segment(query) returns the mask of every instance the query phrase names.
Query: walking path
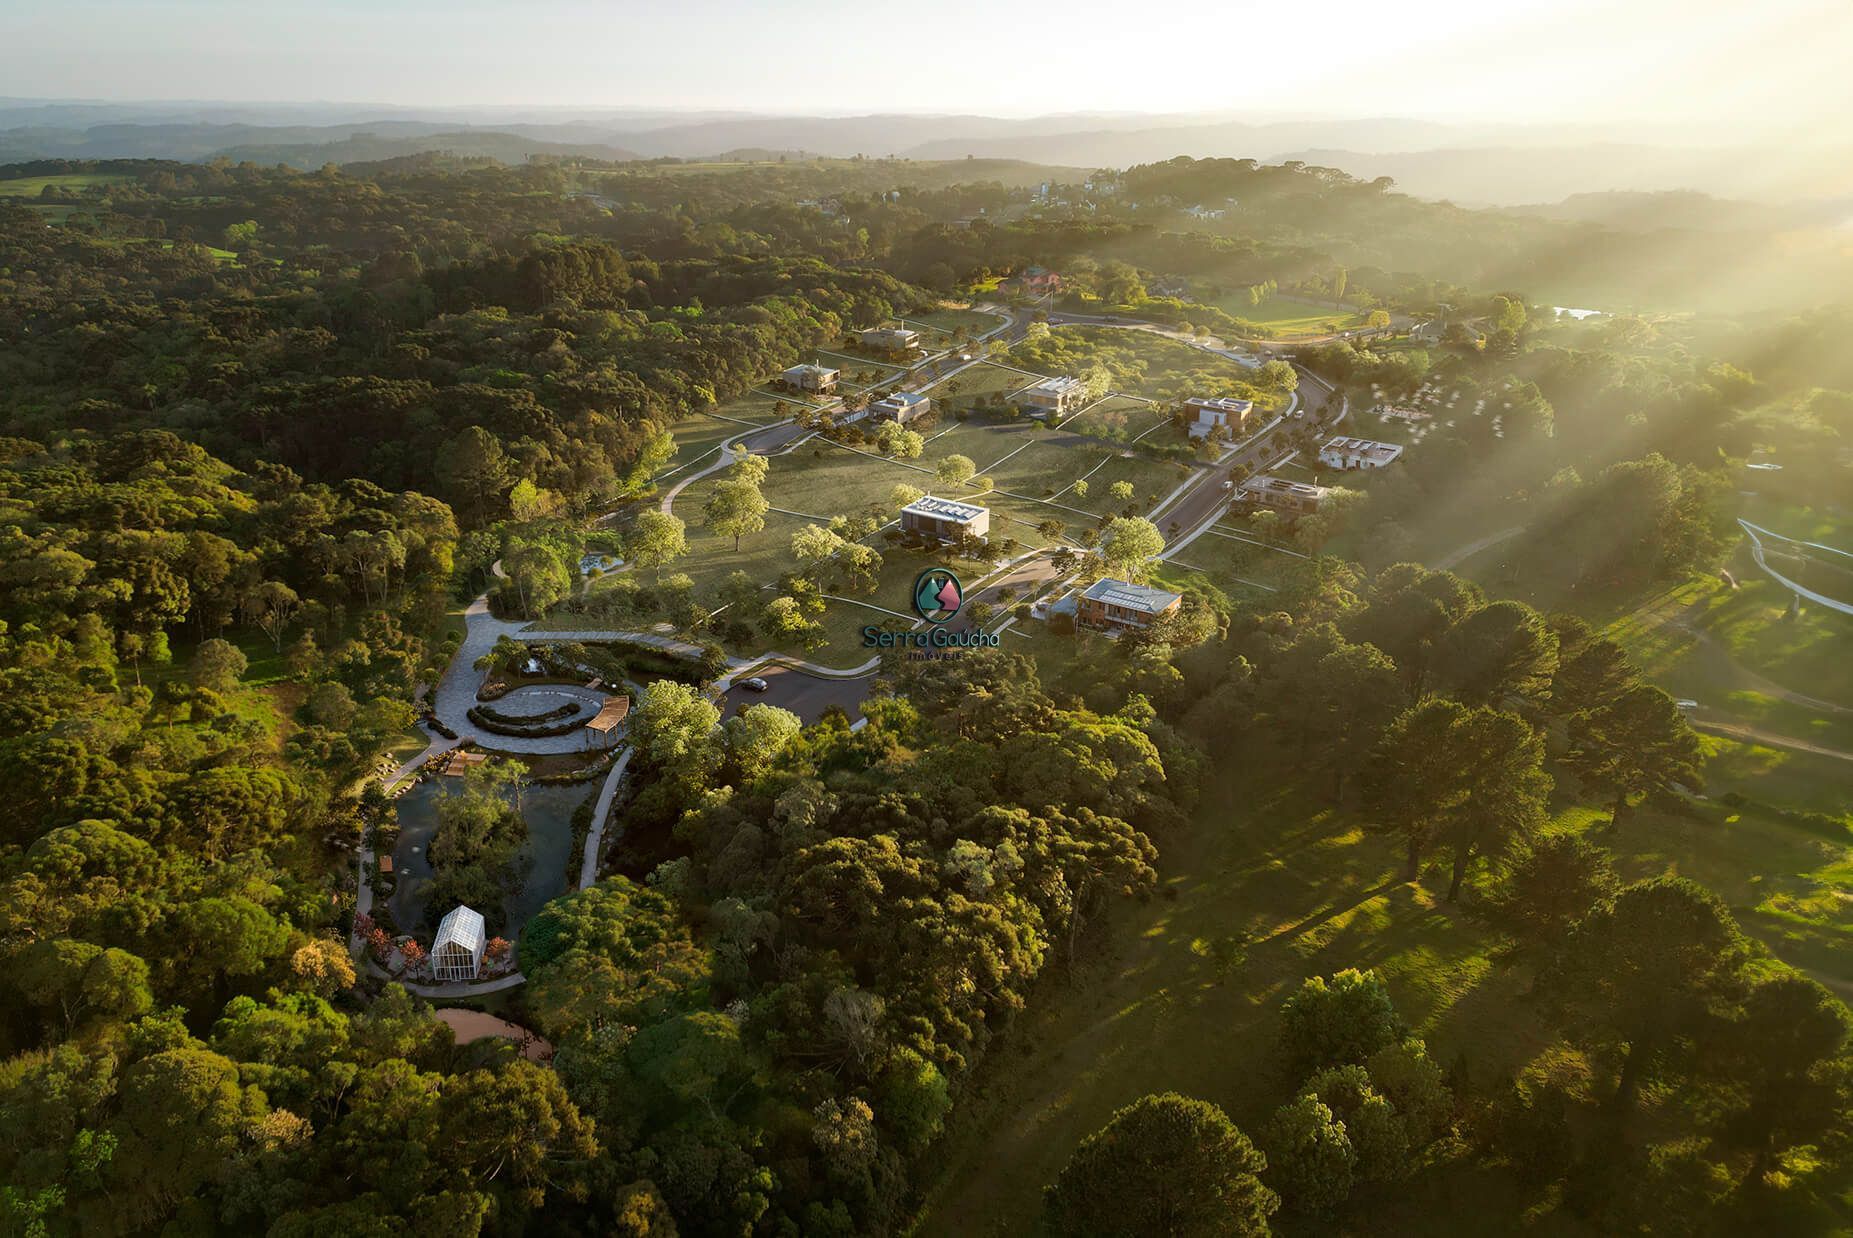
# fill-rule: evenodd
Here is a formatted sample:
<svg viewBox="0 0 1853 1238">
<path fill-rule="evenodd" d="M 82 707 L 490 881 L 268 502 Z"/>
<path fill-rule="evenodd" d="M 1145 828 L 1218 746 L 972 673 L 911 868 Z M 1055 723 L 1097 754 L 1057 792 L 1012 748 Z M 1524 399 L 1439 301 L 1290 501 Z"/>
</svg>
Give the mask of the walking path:
<svg viewBox="0 0 1853 1238">
<path fill-rule="evenodd" d="M 1521 525 L 1500 530 L 1477 539 L 1457 548 L 1435 561 L 1431 566 L 1437 571 L 1451 569 L 1482 551 L 1516 537 L 1525 531 L 1526 526 Z"/>
<path fill-rule="evenodd" d="M 584 889 L 595 883 L 606 824 L 616 792 L 625 774 L 634 750 L 627 746 L 619 755 L 606 779 L 594 808 L 591 830 L 586 840 L 577 889 Z"/>
</svg>

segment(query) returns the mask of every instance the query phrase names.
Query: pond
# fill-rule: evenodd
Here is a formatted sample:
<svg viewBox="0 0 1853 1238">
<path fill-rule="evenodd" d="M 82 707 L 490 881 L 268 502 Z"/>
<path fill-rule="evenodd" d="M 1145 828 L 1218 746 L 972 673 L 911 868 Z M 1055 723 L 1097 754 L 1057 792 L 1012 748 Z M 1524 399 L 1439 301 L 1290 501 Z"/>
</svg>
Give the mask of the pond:
<svg viewBox="0 0 1853 1238">
<path fill-rule="evenodd" d="M 521 790 L 522 815 L 528 826 L 528 838 L 521 851 L 527 866 L 521 887 L 508 891 L 502 903 L 507 925 L 502 934 L 513 941 L 522 926 L 547 902 L 566 890 L 566 868 L 573 844 L 572 817 L 576 807 L 597 790 L 597 782 L 566 785 L 526 785 Z M 461 791 L 461 779 L 441 777 L 419 782 L 396 802 L 401 832 L 392 858 L 399 883 L 388 904 L 402 931 L 424 930 L 425 890 L 433 875 L 427 853 L 438 823 L 437 802 L 447 794 Z"/>
</svg>

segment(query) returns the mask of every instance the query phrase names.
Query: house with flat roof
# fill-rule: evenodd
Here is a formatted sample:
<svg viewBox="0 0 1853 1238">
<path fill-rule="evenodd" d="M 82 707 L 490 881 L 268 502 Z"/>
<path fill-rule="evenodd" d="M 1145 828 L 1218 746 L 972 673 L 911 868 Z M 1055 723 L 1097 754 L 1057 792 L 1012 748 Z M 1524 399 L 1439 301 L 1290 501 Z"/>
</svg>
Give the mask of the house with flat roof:
<svg viewBox="0 0 1853 1238">
<path fill-rule="evenodd" d="M 959 541 L 966 535 L 981 538 L 988 534 L 990 512 L 982 506 L 927 495 L 906 506 L 900 513 L 901 526 L 904 531 L 951 542 Z"/>
<path fill-rule="evenodd" d="M 1316 512 L 1329 492 L 1327 488 L 1309 483 L 1299 482 L 1266 474 L 1261 474 L 1243 480 L 1237 492 L 1238 499 L 1253 505 L 1266 507 L 1294 516 Z"/>
<path fill-rule="evenodd" d="M 1252 401 L 1234 398 L 1212 398 L 1192 397 L 1184 401 L 1185 413 L 1189 416 L 1188 433 L 1192 439 L 1208 438 L 1217 430 L 1226 430 L 1231 436 L 1240 429 L 1253 409 Z"/>
<path fill-rule="evenodd" d="M 931 399 L 925 395 L 917 392 L 896 392 L 870 405 L 870 413 L 877 420 L 887 419 L 896 421 L 903 425 L 924 415 L 931 410 Z"/>
<path fill-rule="evenodd" d="M 1162 618 L 1176 613 L 1181 604 L 1181 595 L 1166 590 L 1112 578 L 1102 578 L 1079 595 L 1076 606 L 1076 622 L 1094 627 L 1114 631 L 1145 628 Z"/>
<path fill-rule="evenodd" d="M 1084 381 L 1074 376 L 1058 376 L 1044 379 L 1017 392 L 1011 399 L 1032 417 L 1061 417 L 1080 408 L 1086 399 L 1087 389 Z"/>
<path fill-rule="evenodd" d="M 1346 470 L 1384 467 L 1399 458 L 1403 451 L 1403 446 L 1398 444 L 1336 435 L 1322 446 L 1319 453 L 1320 462 L 1327 467 Z"/>
<path fill-rule="evenodd" d="M 795 389 L 820 394 L 828 394 L 834 391 L 840 376 L 839 370 L 815 364 L 807 363 L 787 368 L 780 375 L 785 384 Z"/>
<path fill-rule="evenodd" d="M 918 331 L 903 327 L 884 327 L 858 331 L 859 342 L 866 349 L 893 354 L 910 353 L 920 348 Z"/>
</svg>

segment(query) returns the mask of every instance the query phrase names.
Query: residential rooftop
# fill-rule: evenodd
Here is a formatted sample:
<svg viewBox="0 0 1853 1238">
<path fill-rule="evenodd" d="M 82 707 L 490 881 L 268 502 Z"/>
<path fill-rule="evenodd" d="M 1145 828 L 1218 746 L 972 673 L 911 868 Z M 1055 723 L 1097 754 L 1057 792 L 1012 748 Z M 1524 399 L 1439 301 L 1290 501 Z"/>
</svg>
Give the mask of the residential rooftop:
<svg viewBox="0 0 1853 1238">
<path fill-rule="evenodd" d="M 908 505 L 902 512 L 962 523 L 966 523 L 987 514 L 987 508 L 954 500 L 927 495 Z"/>
<path fill-rule="evenodd" d="M 1083 595 L 1087 599 L 1147 614 L 1160 614 L 1182 598 L 1180 594 L 1153 587 L 1111 578 L 1103 578 L 1089 587 Z"/>
</svg>

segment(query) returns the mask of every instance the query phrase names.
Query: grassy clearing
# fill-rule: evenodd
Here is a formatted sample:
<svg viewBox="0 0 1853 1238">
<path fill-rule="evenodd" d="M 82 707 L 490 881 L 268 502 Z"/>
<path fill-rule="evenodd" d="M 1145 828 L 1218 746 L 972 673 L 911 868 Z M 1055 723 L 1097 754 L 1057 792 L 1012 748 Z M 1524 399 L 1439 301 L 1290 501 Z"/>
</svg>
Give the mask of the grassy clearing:
<svg viewBox="0 0 1853 1238">
<path fill-rule="evenodd" d="M 968 1091 L 938 1160 L 946 1169 L 917 1230 L 923 1235 L 1032 1233 L 1041 1193 L 1082 1137 L 1104 1124 L 1114 1110 L 1148 1092 L 1175 1089 L 1219 1103 L 1246 1129 L 1256 1130 L 1292 1087 L 1276 1047 L 1278 1007 L 1304 977 L 1350 966 L 1374 966 L 1386 977 L 1399 1009 L 1442 1062 L 1466 1048 L 1483 1070 L 1511 1070 L 1534 1058 L 1549 1041 L 1517 1005 L 1522 978 L 1493 969 L 1477 936 L 1465 930 L 1427 887 L 1398 883 L 1395 848 L 1298 793 L 1243 779 L 1241 769 L 1276 768 L 1279 753 L 1226 754 L 1224 783 L 1211 789 L 1192 829 L 1162 842 L 1159 898 L 1120 906 L 1110 918 L 1103 955 L 1072 985 L 1058 967 Z M 1024 636 L 1012 645 L 1048 647 L 1053 637 Z M 1488 1214 L 1481 1232 L 1511 1228 Z"/>
<path fill-rule="evenodd" d="M 949 410 L 968 409 L 978 404 L 990 404 L 1037 381 L 1039 376 L 990 362 L 979 362 L 965 369 L 955 376 L 935 386 L 931 392 L 935 405 Z"/>
<path fill-rule="evenodd" d="M 907 325 L 916 329 L 924 329 L 949 338 L 952 333 L 962 328 L 966 330 L 969 336 L 976 336 L 997 328 L 1004 321 L 995 315 L 973 310 L 939 308 L 910 316 L 905 321 Z"/>
<path fill-rule="evenodd" d="M 55 188 L 81 194 L 87 191 L 133 180 L 127 174 L 72 173 L 59 175 L 15 178 L 0 180 L 0 197 L 39 197 L 46 188 Z"/>
<path fill-rule="evenodd" d="M 1336 329 L 1348 329 L 1364 325 L 1365 315 L 1347 306 L 1336 306 L 1291 300 L 1278 295 L 1269 296 L 1258 305 L 1251 304 L 1244 291 L 1209 302 L 1234 317 L 1272 329 L 1283 338 L 1322 335 Z"/>
<path fill-rule="evenodd" d="M 924 1236 L 1033 1233 L 1041 1193 L 1081 1139 L 1142 1093 L 1174 1089 L 1218 1103 L 1246 1130 L 1257 1130 L 1295 1084 L 1278 1054 L 1278 1008 L 1303 978 L 1354 965 L 1382 973 L 1403 1016 L 1443 1064 L 1461 1057 L 1480 1088 L 1550 1064 L 1595 1089 L 1609 1086 L 1607 1073 L 1556 1039 L 1525 994 L 1531 981 L 1523 969 L 1496 966 L 1480 927 L 1440 900 L 1441 875 L 1405 884 L 1392 841 L 1360 830 L 1353 818 L 1279 779 L 1288 757 L 1257 740 L 1218 754 L 1217 774 L 1190 829 L 1160 841 L 1160 895 L 1111 912 L 1097 953 L 1073 978 L 1057 967 L 972 1082 L 936 1159 L 944 1168 L 916 1230 Z M 1853 975 L 1853 928 L 1844 912 L 1853 865 L 1850 850 L 1782 823 L 1704 810 L 1697 819 L 1642 810 L 1602 836 L 1628 879 L 1678 872 L 1717 889 L 1750 933 L 1783 959 L 1845 989 Z M 1524 1190 L 1500 1170 L 1439 1160 L 1372 1208 L 1373 1230 L 1400 1233 L 1586 1233 L 1562 1212 L 1534 1213 Z M 1005 646 L 1031 653 L 1056 684 L 1090 655 L 1082 645 L 1028 625 Z M 1576 806 L 1558 811 L 1552 829 L 1604 830 L 1605 814 Z"/>
</svg>

